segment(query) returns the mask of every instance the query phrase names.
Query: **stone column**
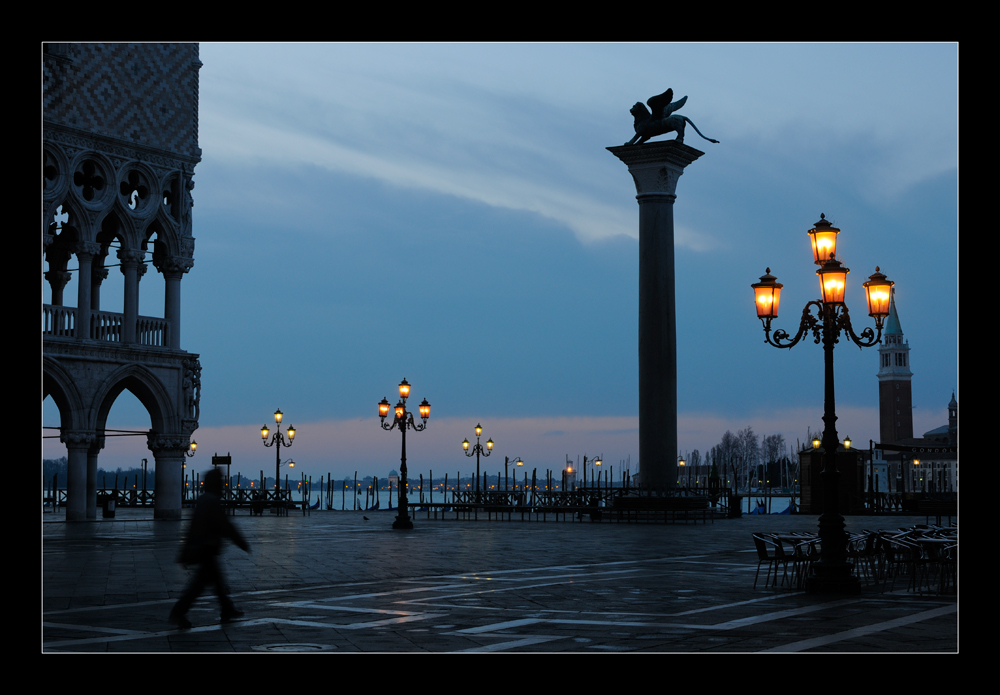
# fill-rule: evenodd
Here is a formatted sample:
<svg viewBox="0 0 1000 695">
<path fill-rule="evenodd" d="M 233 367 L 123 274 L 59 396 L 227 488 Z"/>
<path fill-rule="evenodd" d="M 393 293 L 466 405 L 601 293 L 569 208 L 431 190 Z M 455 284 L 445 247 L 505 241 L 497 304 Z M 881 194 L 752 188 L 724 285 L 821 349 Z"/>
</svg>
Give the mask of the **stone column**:
<svg viewBox="0 0 1000 695">
<path fill-rule="evenodd" d="M 98 257 L 95 258 L 91 272 L 91 312 L 100 312 L 100 292 L 103 281 L 107 279 L 108 275 L 108 269 L 103 266 L 103 261 Z"/>
<path fill-rule="evenodd" d="M 639 211 L 639 459 L 642 484 L 656 490 L 672 487 L 677 481 L 677 382 L 673 208 L 676 184 L 685 167 L 704 153 L 686 145 L 670 141 L 606 148 L 627 165 L 636 187 Z"/>
<path fill-rule="evenodd" d="M 77 314 L 77 339 L 91 339 L 91 318 L 92 262 L 94 257 L 100 253 L 100 245 L 94 242 L 80 242 L 77 247 L 76 254 L 79 266 Z"/>
<path fill-rule="evenodd" d="M 181 304 L 181 280 L 183 276 L 190 268 L 192 264 L 191 259 L 177 258 L 171 258 L 159 267 L 165 282 L 164 317 L 168 324 L 168 334 L 165 341 L 165 347 L 180 350 Z"/>
<path fill-rule="evenodd" d="M 141 250 L 121 249 L 116 253 L 121 263 L 121 271 L 125 277 L 124 293 L 123 322 L 121 340 L 123 344 L 135 343 L 138 312 L 139 268 L 145 255 Z"/>
<path fill-rule="evenodd" d="M 188 435 L 167 435 L 149 434 L 146 439 L 155 461 L 155 496 L 154 519 L 168 519 L 181 520 L 181 505 L 182 467 L 186 452 L 189 448 L 190 441 Z"/>
<path fill-rule="evenodd" d="M 66 517 L 67 521 L 85 521 L 87 517 L 87 463 L 89 449 L 96 438 L 92 432 L 74 431 L 63 431 L 60 436 L 60 441 L 67 446 L 67 508 Z"/>
<path fill-rule="evenodd" d="M 97 483 L 96 477 L 98 466 L 98 462 L 99 454 L 105 443 L 103 436 L 97 437 L 95 436 L 87 452 L 86 471 L 86 515 L 88 519 L 97 519 L 96 497 Z"/>
</svg>

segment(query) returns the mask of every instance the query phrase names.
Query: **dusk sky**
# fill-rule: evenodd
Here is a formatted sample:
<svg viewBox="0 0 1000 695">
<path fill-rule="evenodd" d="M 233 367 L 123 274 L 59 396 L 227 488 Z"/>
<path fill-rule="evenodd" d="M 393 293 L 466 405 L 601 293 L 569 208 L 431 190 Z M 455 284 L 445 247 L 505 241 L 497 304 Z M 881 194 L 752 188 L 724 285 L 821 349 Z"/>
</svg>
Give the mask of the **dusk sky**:
<svg viewBox="0 0 1000 695">
<path fill-rule="evenodd" d="M 820 296 L 807 233 L 823 212 L 840 230 L 838 255 L 849 269 L 847 299 L 856 332 L 869 325 L 862 284 L 878 266 L 895 284 L 899 320 L 911 350 L 914 436 L 947 423 L 947 403 L 958 385 L 957 44 L 200 44 L 199 164 L 194 174 L 194 266 L 182 282 L 182 349 L 201 355 L 202 387 L 199 450 L 188 466 L 205 471 L 213 453 L 233 453 L 233 472 L 274 474 L 275 450 L 262 446 L 259 430 L 279 407 L 296 430 L 293 475 L 384 475 L 399 466 L 400 436 L 380 430 L 376 404 L 385 396 L 394 404 L 402 377 L 412 384 L 411 409 L 425 397 L 432 405 L 428 429 L 407 438 L 410 475 L 475 470 L 460 445 L 478 422 L 497 445 L 484 468 L 502 471 L 505 455 L 543 471 L 585 454 L 613 463 L 638 457 L 638 205 L 628 168 L 605 149 L 633 138 L 631 106 L 669 88 L 689 100 L 681 110 L 715 145 L 688 128 L 684 143 L 705 152 L 679 179 L 675 206 L 678 363 L 678 453 L 711 449 L 725 432 L 751 426 L 758 435 L 781 433 L 790 445 L 822 427 L 823 351 L 808 338 L 789 351 L 766 345 L 750 287 L 769 268 L 784 286 L 778 327 L 795 333 L 804 304 Z M 842 338 L 835 351 L 838 432 L 863 447 L 878 436 L 878 353 Z M 134 466 L 151 455 L 141 437 L 109 439 L 99 463 L 105 469 Z M 128 391 L 112 408 L 109 429 L 146 429 L 151 420 Z M 163 279 L 151 266 L 140 286 L 140 315 L 163 316 Z M 123 279 L 114 269 L 101 291 L 102 309 L 121 312 Z M 59 414 L 49 398 L 43 406 L 44 425 L 58 426 Z M 62 457 L 66 448 L 49 438 L 43 456 Z M 75 282 L 70 282 L 65 303 L 75 305 Z"/>
</svg>

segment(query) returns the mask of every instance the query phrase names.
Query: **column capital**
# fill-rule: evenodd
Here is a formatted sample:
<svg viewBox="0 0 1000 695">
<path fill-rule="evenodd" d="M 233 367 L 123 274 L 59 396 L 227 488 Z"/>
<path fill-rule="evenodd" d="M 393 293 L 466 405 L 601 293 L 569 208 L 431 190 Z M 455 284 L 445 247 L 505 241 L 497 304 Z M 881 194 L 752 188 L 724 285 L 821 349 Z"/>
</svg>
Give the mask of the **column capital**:
<svg viewBox="0 0 1000 695">
<path fill-rule="evenodd" d="M 183 457 L 190 448 L 190 435 L 186 434 L 165 434 L 150 432 L 147 435 L 147 446 L 155 457 Z"/>
<path fill-rule="evenodd" d="M 122 248 L 117 251 L 117 256 L 121 263 L 122 272 L 124 273 L 126 268 L 136 267 L 143 262 L 145 256 L 144 251 L 137 249 L 132 249 Z"/>
<path fill-rule="evenodd" d="M 88 450 L 95 444 L 97 437 L 95 433 L 91 431 L 75 430 L 65 430 L 60 433 L 60 442 L 66 445 L 67 449 L 75 449 Z"/>
<path fill-rule="evenodd" d="M 636 185 L 637 197 L 648 196 L 674 196 L 677 182 L 685 167 L 705 153 L 673 140 L 639 145 L 626 145 L 605 148 L 627 165 Z"/>
<path fill-rule="evenodd" d="M 165 256 L 160 258 L 154 258 L 154 265 L 165 278 L 180 278 L 192 268 L 194 263 L 193 259 L 180 256 Z"/>
</svg>

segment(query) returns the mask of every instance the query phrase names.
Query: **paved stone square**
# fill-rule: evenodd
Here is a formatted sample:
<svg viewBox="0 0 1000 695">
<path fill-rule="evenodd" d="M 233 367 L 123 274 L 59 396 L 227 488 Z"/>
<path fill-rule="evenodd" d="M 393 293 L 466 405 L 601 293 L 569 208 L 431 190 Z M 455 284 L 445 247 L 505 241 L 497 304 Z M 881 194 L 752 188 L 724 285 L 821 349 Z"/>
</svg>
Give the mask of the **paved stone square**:
<svg viewBox="0 0 1000 695">
<path fill-rule="evenodd" d="M 167 620 L 168 612 L 183 590 L 191 570 L 174 562 L 191 510 L 179 521 L 153 521 L 151 511 L 119 509 L 114 519 L 67 523 L 61 514 L 43 514 L 42 652 L 543 652 L 554 653 L 671 652 L 958 652 L 957 596 L 918 596 L 898 582 L 894 591 L 866 588 L 859 597 L 819 597 L 781 587 L 764 587 L 764 569 L 754 590 L 757 561 L 750 533 L 816 529 L 816 516 L 751 516 L 705 524 L 628 524 L 624 523 L 429 520 L 417 513 L 413 531 L 391 530 L 392 512 L 325 512 L 256 517 L 241 514 L 233 518 L 253 548 L 250 556 L 229 545 L 221 558 L 233 598 L 246 615 L 237 622 L 221 625 L 216 597 L 204 594 L 189 613 L 193 629 L 178 631 Z M 924 517 L 847 517 L 848 529 L 894 529 L 924 522 Z"/>
</svg>

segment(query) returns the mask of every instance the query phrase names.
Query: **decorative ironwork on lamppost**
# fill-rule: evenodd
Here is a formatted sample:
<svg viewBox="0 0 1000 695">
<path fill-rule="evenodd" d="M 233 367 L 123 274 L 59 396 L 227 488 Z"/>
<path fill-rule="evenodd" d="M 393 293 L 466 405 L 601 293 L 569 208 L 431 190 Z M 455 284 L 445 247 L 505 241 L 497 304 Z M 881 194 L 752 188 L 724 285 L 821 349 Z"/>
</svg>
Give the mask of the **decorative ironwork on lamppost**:
<svg viewBox="0 0 1000 695">
<path fill-rule="evenodd" d="M 491 438 L 486 442 L 486 450 L 480 443 L 480 439 L 482 428 L 480 424 L 476 425 L 475 430 L 477 437 L 477 442 L 470 452 L 470 443 L 467 438 L 462 443 L 463 449 L 467 457 L 476 456 L 477 461 L 476 476 L 475 497 L 477 503 L 481 501 L 480 482 L 480 454 L 485 457 L 490 457 L 494 444 Z"/>
<path fill-rule="evenodd" d="M 266 447 L 276 447 L 275 501 L 280 495 L 280 471 L 281 461 L 280 450 L 282 446 L 289 447 L 292 445 L 296 430 L 290 423 L 287 429 L 287 442 L 280 430 L 283 413 L 278 409 L 274 414 L 276 429 L 269 442 L 268 440 L 269 430 L 266 424 L 261 427 L 261 434 L 263 442 Z"/>
<path fill-rule="evenodd" d="M 399 385 L 400 399 L 394 408 L 395 416 L 393 422 L 387 425 L 385 421 L 390 409 L 389 401 L 385 398 L 378 404 L 382 430 L 389 431 L 396 427 L 400 430 L 402 438 L 400 477 L 398 484 L 398 514 L 392 525 L 393 529 L 413 529 L 413 524 L 408 514 L 406 454 L 406 432 L 408 428 L 417 431 L 423 431 L 426 427 L 430 411 L 430 405 L 425 398 L 419 405 L 419 413 L 422 420 L 421 424 L 415 423 L 412 413 L 406 410 L 406 400 L 409 396 L 410 386 L 404 378 Z"/>
<path fill-rule="evenodd" d="M 823 343 L 825 367 L 824 430 L 821 440 L 814 440 L 813 445 L 823 456 L 822 484 L 823 512 L 818 520 L 821 551 L 819 562 L 814 563 L 805 584 L 806 590 L 815 593 L 859 593 L 860 585 L 847 560 L 847 536 L 843 517 L 840 513 L 838 496 L 839 474 L 836 468 L 836 455 L 839 443 L 836 428 L 833 359 L 833 351 L 841 331 L 860 348 L 870 347 L 880 342 L 884 321 L 888 314 L 893 283 L 877 269 L 864 284 L 869 314 L 875 320 L 877 333 L 867 326 L 859 336 L 854 332 L 844 298 L 848 269 L 835 259 L 838 230 L 823 215 L 810 232 L 815 264 L 821 266 L 816 272 L 820 279 L 821 299 L 808 302 L 804 308 L 797 334 L 792 338 L 785 330 L 778 330 L 771 334 L 771 320 L 777 318 L 782 286 L 768 268 L 758 283 L 753 284 L 757 314 L 763 324 L 766 343 L 778 348 L 790 348 L 797 344 L 807 332 L 812 332 L 815 344 Z M 815 306 L 816 316 L 810 311 Z"/>
</svg>

